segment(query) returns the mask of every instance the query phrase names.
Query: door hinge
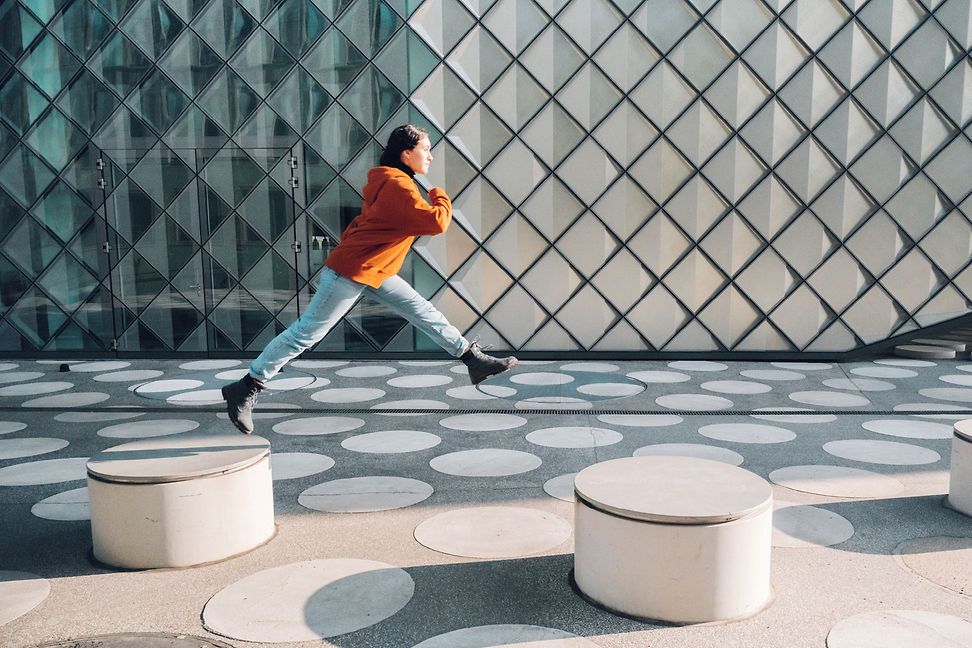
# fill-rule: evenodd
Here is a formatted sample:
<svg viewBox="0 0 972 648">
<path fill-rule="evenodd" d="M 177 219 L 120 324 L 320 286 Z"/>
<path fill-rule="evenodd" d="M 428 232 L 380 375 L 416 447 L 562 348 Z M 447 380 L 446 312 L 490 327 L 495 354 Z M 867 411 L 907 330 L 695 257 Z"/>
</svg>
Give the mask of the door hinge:
<svg viewBox="0 0 972 648">
<path fill-rule="evenodd" d="M 116 351 L 118 350 L 118 346 L 116 338 L 111 340 L 110 349 L 112 351 Z"/>
<path fill-rule="evenodd" d="M 290 168 L 293 169 L 297 169 L 298 167 L 298 158 L 295 156 L 291 156 L 289 162 L 290 160 Z"/>
<path fill-rule="evenodd" d="M 300 241 L 294 241 L 291 245 L 292 248 L 295 253 L 300 253 L 302 250 L 302 245 Z"/>
<path fill-rule="evenodd" d="M 111 249 L 112 249 L 110 244 L 108 242 L 104 242 L 102 245 L 102 251 L 105 253 L 110 253 Z"/>
<path fill-rule="evenodd" d="M 106 190 L 106 182 L 104 179 L 100 178 L 97 181 L 97 187 L 102 190 Z"/>
<path fill-rule="evenodd" d="M 298 188 L 299 184 L 297 178 L 291 177 L 290 179 L 290 183 L 291 187 L 295 189 Z"/>
<path fill-rule="evenodd" d="M 104 163 L 103 159 L 99 157 L 96 161 L 96 167 L 99 171 L 104 169 Z"/>
</svg>

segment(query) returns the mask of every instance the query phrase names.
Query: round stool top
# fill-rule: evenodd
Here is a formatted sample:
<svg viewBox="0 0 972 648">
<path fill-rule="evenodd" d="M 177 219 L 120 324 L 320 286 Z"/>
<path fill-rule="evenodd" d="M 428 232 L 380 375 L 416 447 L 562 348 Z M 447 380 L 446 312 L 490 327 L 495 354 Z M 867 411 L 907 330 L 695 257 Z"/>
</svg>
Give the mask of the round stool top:
<svg viewBox="0 0 972 648">
<path fill-rule="evenodd" d="M 91 457 L 87 463 L 88 475 L 103 481 L 119 483 L 164 483 L 182 481 L 240 470 L 258 462 L 270 453 L 270 442 L 260 436 L 230 435 L 186 435 L 180 434 L 134 441 L 107 449 Z"/>
<path fill-rule="evenodd" d="M 597 509 L 623 517 L 652 522 L 689 525 L 728 522 L 772 507 L 772 488 L 767 481 L 749 471 L 717 461 L 686 457 L 664 456 L 645 456 L 616 459 L 599 463 L 580 471 L 575 478 L 575 496 Z"/>
<path fill-rule="evenodd" d="M 966 419 L 955 422 L 953 426 L 953 430 L 956 436 L 967 442 L 972 442 L 972 419 Z"/>
</svg>

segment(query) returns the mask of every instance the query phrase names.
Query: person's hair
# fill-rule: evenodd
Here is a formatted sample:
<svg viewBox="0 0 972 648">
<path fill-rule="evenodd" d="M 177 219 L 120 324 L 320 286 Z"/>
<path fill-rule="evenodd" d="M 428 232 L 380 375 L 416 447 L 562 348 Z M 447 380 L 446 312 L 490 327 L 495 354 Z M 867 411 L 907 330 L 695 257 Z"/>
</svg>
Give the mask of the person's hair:
<svg viewBox="0 0 972 648">
<path fill-rule="evenodd" d="M 389 137 L 388 142 L 381 155 L 379 163 L 382 166 L 387 166 L 401 168 L 404 166 L 401 160 L 401 152 L 412 149 L 418 144 L 422 137 L 428 135 L 427 131 L 411 124 L 406 124 L 397 127 L 392 131 Z"/>
</svg>

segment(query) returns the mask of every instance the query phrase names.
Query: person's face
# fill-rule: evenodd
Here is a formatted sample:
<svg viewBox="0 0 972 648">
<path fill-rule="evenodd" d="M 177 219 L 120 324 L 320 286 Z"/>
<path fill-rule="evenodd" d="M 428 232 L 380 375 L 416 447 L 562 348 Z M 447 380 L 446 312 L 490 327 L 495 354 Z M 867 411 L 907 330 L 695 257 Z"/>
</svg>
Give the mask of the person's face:
<svg viewBox="0 0 972 648">
<path fill-rule="evenodd" d="M 401 153 L 401 159 L 404 164 L 417 174 L 426 174 L 433 159 L 430 142 L 427 136 L 423 135 L 416 145 L 411 149 L 407 149 Z"/>
</svg>

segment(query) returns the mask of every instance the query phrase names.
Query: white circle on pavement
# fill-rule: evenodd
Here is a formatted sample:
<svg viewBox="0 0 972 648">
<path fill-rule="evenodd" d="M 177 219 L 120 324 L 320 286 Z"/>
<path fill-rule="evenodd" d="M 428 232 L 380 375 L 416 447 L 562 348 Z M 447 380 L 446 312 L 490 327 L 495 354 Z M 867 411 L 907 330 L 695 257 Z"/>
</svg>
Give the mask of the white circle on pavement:
<svg viewBox="0 0 972 648">
<path fill-rule="evenodd" d="M 192 379 L 170 379 L 166 380 L 153 381 L 140 385 L 135 391 L 139 394 L 148 394 L 174 392 L 198 388 L 204 385 L 203 381 Z"/>
<path fill-rule="evenodd" d="M 325 389 L 311 394 L 311 399 L 318 402 L 327 403 L 350 403 L 363 402 L 375 400 L 382 398 L 387 393 L 383 390 L 374 388 L 334 388 L 332 389 Z"/>
<path fill-rule="evenodd" d="M 590 409 L 594 406 L 590 401 L 573 397 L 545 396 L 537 396 L 518 401 L 513 406 L 519 410 L 583 410 Z"/>
<path fill-rule="evenodd" d="M 416 360 L 414 361 L 400 361 L 399 364 L 406 366 L 422 367 L 437 366 L 444 366 L 453 364 L 456 360 Z"/>
<path fill-rule="evenodd" d="M 172 435 L 190 431 L 198 428 L 200 424 L 196 421 L 183 419 L 154 419 L 117 424 L 102 428 L 96 433 L 100 436 L 108 438 L 135 439 Z"/>
<path fill-rule="evenodd" d="M 733 407 L 733 402 L 727 399 L 720 397 L 708 395 L 694 394 L 672 394 L 659 397 L 655 399 L 656 404 L 665 408 L 675 410 L 704 411 L 709 411 L 727 409 Z"/>
<path fill-rule="evenodd" d="M 411 506 L 425 500 L 433 494 L 433 486 L 418 480 L 393 476 L 365 476 L 328 481 L 305 490 L 299 495 L 298 503 L 307 508 L 323 512 L 344 513 L 374 512 L 397 509 Z"/>
<path fill-rule="evenodd" d="M 760 412 L 793 412 L 792 414 L 788 413 L 766 414 L 755 414 L 749 415 L 754 419 L 774 422 L 803 424 L 836 422 L 837 416 L 830 414 L 817 414 L 810 410 L 805 408 L 787 407 L 771 407 L 767 408 L 758 408 L 753 411 Z"/>
<path fill-rule="evenodd" d="M 4 363 L 0 363 L 0 371 L 7 371 L 18 368 L 19 366 L 18 364 L 6 362 L 2 362 Z"/>
<path fill-rule="evenodd" d="M 598 648 L 597 644 L 573 634 L 557 629 L 538 626 L 513 624 L 479 626 L 459 629 L 429 638 L 412 648 L 487 648 L 491 647 L 526 648 Z"/>
<path fill-rule="evenodd" d="M 59 521 L 77 521 L 90 519 L 90 509 L 89 494 L 87 486 L 55 494 L 42 500 L 32 506 L 31 512 L 34 516 L 44 519 Z"/>
<path fill-rule="evenodd" d="M 772 362 L 771 365 L 781 369 L 800 372 L 811 371 L 820 371 L 832 369 L 833 365 L 826 363 L 800 362 Z"/>
<path fill-rule="evenodd" d="M 344 448 L 355 452 L 379 454 L 394 454 L 418 451 L 428 449 L 439 445 L 441 438 L 434 434 L 422 431 L 404 430 L 387 430 L 357 435 L 347 438 L 341 444 Z"/>
<path fill-rule="evenodd" d="M 895 389 L 896 385 L 888 382 L 869 378 L 836 378 L 823 380 L 822 384 L 827 387 L 834 389 L 857 391 L 889 391 Z"/>
<path fill-rule="evenodd" d="M 972 389 L 962 388 L 927 388 L 923 389 L 919 389 L 918 393 L 924 397 L 955 402 L 963 402 L 967 403 L 972 402 Z"/>
<path fill-rule="evenodd" d="M 186 391 L 171 395 L 165 398 L 165 401 L 171 404 L 185 406 L 223 404 L 225 401 L 219 389 L 206 389 L 204 390 L 194 390 Z"/>
<path fill-rule="evenodd" d="M 774 470 L 768 475 L 771 481 L 782 486 L 798 491 L 844 498 L 882 498 L 891 497 L 904 491 L 903 483 L 892 477 L 871 471 L 841 466 L 825 465 L 797 465 Z"/>
<path fill-rule="evenodd" d="M 270 456 L 272 481 L 301 478 L 326 471 L 335 465 L 335 461 L 330 457 L 326 455 L 315 453 L 296 452 L 290 453 L 275 453 Z"/>
<path fill-rule="evenodd" d="M 335 375 L 351 378 L 364 378 L 379 377 L 397 373 L 397 369 L 393 367 L 381 365 L 364 365 L 362 366 L 355 366 L 337 370 Z"/>
<path fill-rule="evenodd" d="M 944 403 L 902 403 L 895 405 L 892 409 L 896 412 L 927 412 L 923 414 L 916 413 L 912 415 L 924 418 L 955 420 L 959 420 L 969 417 L 972 413 L 967 406 L 957 405 L 952 405 Z"/>
<path fill-rule="evenodd" d="M 266 387 L 269 392 L 274 392 L 287 391 L 306 388 L 316 384 L 318 378 L 308 374 L 297 376 L 282 376 L 279 374 L 266 383 Z M 328 380 L 327 384 L 331 383 Z"/>
<path fill-rule="evenodd" d="M 257 409 L 252 414 L 253 420 L 264 419 L 275 419 L 293 416 L 297 412 L 289 411 L 280 412 L 278 411 L 260 411 Z M 294 404 L 278 403 L 273 405 L 274 410 L 301 410 L 301 406 Z M 228 413 L 224 411 L 220 411 L 215 415 L 222 420 L 229 420 Z"/>
<path fill-rule="evenodd" d="M 469 386 L 490 396 L 498 398 L 506 398 L 514 396 L 518 393 L 516 389 L 507 386 L 482 383 L 476 386 Z"/>
<path fill-rule="evenodd" d="M 463 400 L 495 400 L 497 396 L 492 395 L 471 385 L 462 385 L 464 386 L 450 388 L 446 390 L 446 395 L 452 398 Z M 510 389 L 509 391 L 515 394 L 515 390 Z"/>
<path fill-rule="evenodd" d="M 755 380 L 778 381 L 784 381 L 801 380 L 806 378 L 805 374 L 797 372 L 784 370 L 744 370 L 739 373 L 745 377 Z"/>
<path fill-rule="evenodd" d="M 92 379 L 99 382 L 131 382 L 148 381 L 163 375 L 163 371 L 153 370 L 125 370 L 95 375 Z"/>
<path fill-rule="evenodd" d="M 699 386 L 705 390 L 719 393 L 734 394 L 760 394 L 772 391 L 772 387 L 763 383 L 744 381 L 724 380 L 726 381 L 710 381 L 704 382 Z"/>
<path fill-rule="evenodd" d="M 7 434 L 25 429 L 27 426 L 25 423 L 12 421 L 0 421 L 0 435 Z"/>
<path fill-rule="evenodd" d="M 613 430 L 583 426 L 563 426 L 538 429 L 533 431 L 526 435 L 526 440 L 533 444 L 545 447 L 562 448 L 590 448 L 608 446 L 619 442 L 624 438 L 621 434 Z"/>
<path fill-rule="evenodd" d="M 535 455 L 521 451 L 492 448 L 459 451 L 437 456 L 430 461 L 429 465 L 435 470 L 449 475 L 475 477 L 487 477 L 506 476 L 528 472 L 537 468 L 542 464 L 541 459 Z"/>
<path fill-rule="evenodd" d="M 842 392 L 820 391 L 801 391 L 789 394 L 789 398 L 794 401 L 800 403 L 825 407 L 855 407 L 866 406 L 871 404 L 870 400 L 865 397 L 858 394 Z"/>
<path fill-rule="evenodd" d="M 85 407 L 102 402 L 110 398 L 109 394 L 97 392 L 70 392 L 72 393 L 57 394 L 33 399 L 21 403 L 21 407 L 54 408 Z"/>
<path fill-rule="evenodd" d="M 709 361 L 675 361 L 667 364 L 668 367 L 681 371 L 714 372 L 727 370 L 728 366 L 722 363 Z"/>
<path fill-rule="evenodd" d="M 862 613 L 842 620 L 833 627 L 826 638 L 826 648 L 972 648 L 972 624 L 958 617 L 927 611 L 899 610 L 883 610 Z"/>
<path fill-rule="evenodd" d="M 574 480 L 577 473 L 572 472 L 557 476 L 546 481 L 543 485 L 543 490 L 550 496 L 564 501 L 571 502 L 575 502 L 574 487 Z"/>
<path fill-rule="evenodd" d="M 313 369 L 325 369 L 338 367 L 347 365 L 351 361 L 343 360 L 297 360 L 290 363 L 294 368 Z"/>
<path fill-rule="evenodd" d="M 683 443 L 665 443 L 645 446 L 636 449 L 633 453 L 634 457 L 647 456 L 667 456 L 690 457 L 713 460 L 732 465 L 738 466 L 744 462 L 744 456 L 729 449 L 705 444 Z"/>
<path fill-rule="evenodd" d="M 108 421 L 125 420 L 144 416 L 145 412 L 111 412 L 102 411 L 98 412 L 66 412 L 55 415 L 53 419 L 60 422 L 71 423 L 108 422 Z"/>
<path fill-rule="evenodd" d="M 450 555 L 475 558 L 507 559 L 537 554 L 558 547 L 570 537 L 573 528 L 567 521 L 552 513 L 535 509 L 505 506 L 490 506 L 450 510 L 427 519 L 415 528 L 414 537 L 421 544 L 433 550 Z"/>
<path fill-rule="evenodd" d="M 24 371 L 19 372 L 12 372 L 0 374 L 0 384 L 23 382 L 36 379 L 45 376 L 45 372 Z"/>
<path fill-rule="evenodd" d="M 907 369 L 887 366 L 867 366 L 865 367 L 858 367 L 850 370 L 850 373 L 855 375 L 873 378 L 898 379 L 919 376 L 918 372 Z"/>
<path fill-rule="evenodd" d="M 890 366 L 920 368 L 927 368 L 937 366 L 937 363 L 932 361 L 916 359 L 892 358 L 883 358 L 881 359 L 874 360 L 875 364 Z"/>
<path fill-rule="evenodd" d="M 214 377 L 219 380 L 229 380 L 236 381 L 242 378 L 249 373 L 249 368 L 244 367 L 244 368 L 233 369 L 217 372 Z"/>
<path fill-rule="evenodd" d="M 626 376 L 644 383 L 657 383 L 661 384 L 686 382 L 691 380 L 691 376 L 678 372 L 647 370 L 645 371 L 636 371 L 627 373 Z"/>
<path fill-rule="evenodd" d="M 575 377 L 567 374 L 552 372 L 529 372 L 511 375 L 509 379 L 511 383 L 518 384 L 536 386 L 564 385 L 574 381 Z"/>
<path fill-rule="evenodd" d="M 425 415 L 421 412 L 396 411 L 399 410 L 449 410 L 449 405 L 440 401 L 421 399 L 408 399 L 406 400 L 388 401 L 372 406 L 370 409 L 378 411 L 382 414 L 390 416 L 420 416 Z"/>
<path fill-rule="evenodd" d="M 776 547 L 798 548 L 820 546 L 832 546 L 848 540 L 854 533 L 854 527 L 845 517 L 823 508 L 779 500 L 774 500 L 772 545 Z"/>
<path fill-rule="evenodd" d="M 850 460 L 867 463 L 887 465 L 921 465 L 933 463 L 941 460 L 941 456 L 935 451 L 916 445 L 889 441 L 857 439 L 829 441 L 823 445 L 824 451 L 835 456 Z"/>
<path fill-rule="evenodd" d="M 179 368 L 185 370 L 216 370 L 227 369 L 241 365 L 243 361 L 228 359 L 222 360 L 204 360 L 187 362 L 179 365 Z"/>
<path fill-rule="evenodd" d="M 9 622 L 29 612 L 46 600 L 50 593 L 50 581 L 32 573 L 0 570 L 0 599 L 3 603 L 0 607 L 0 626 Z"/>
<path fill-rule="evenodd" d="M 244 641 L 274 643 L 314 641 L 356 631 L 374 625 L 398 612 L 411 600 L 414 592 L 414 581 L 404 570 L 386 563 L 357 559 L 322 559 L 288 564 L 261 571 L 243 578 L 220 591 L 207 602 L 202 614 L 203 625 L 209 630 L 223 636 Z"/>
<path fill-rule="evenodd" d="M 618 371 L 619 367 L 613 364 L 594 362 L 576 362 L 564 364 L 558 368 L 562 371 L 585 372 L 604 373 L 609 373 Z"/>
<path fill-rule="evenodd" d="M 591 396 L 611 398 L 631 396 L 640 393 L 645 390 L 645 386 L 641 384 L 619 383 L 592 383 L 578 386 L 577 391 L 585 395 Z"/>
<path fill-rule="evenodd" d="M 14 439 L 0 439 L 0 460 L 16 459 L 55 452 L 69 445 L 67 440 L 53 438 L 18 438 Z"/>
<path fill-rule="evenodd" d="M 869 431 L 889 436 L 916 439 L 950 439 L 953 435 L 953 425 L 910 419 L 880 419 L 863 422 L 862 427 Z"/>
<path fill-rule="evenodd" d="M 123 361 L 99 361 L 95 362 L 90 362 L 72 363 L 70 366 L 70 372 L 103 372 L 119 370 L 129 367 L 132 363 Z"/>
<path fill-rule="evenodd" d="M 956 365 L 955 369 L 966 372 L 972 372 L 972 364 L 968 364 L 964 365 Z"/>
<path fill-rule="evenodd" d="M 439 420 L 439 424 L 449 429 L 467 431 L 496 431 L 514 429 L 527 424 L 527 419 L 520 416 L 496 413 L 479 413 L 453 416 Z"/>
<path fill-rule="evenodd" d="M 52 484 L 86 479 L 87 473 L 86 465 L 89 457 L 53 459 L 11 465 L 0 469 L 0 486 L 28 486 Z"/>
<path fill-rule="evenodd" d="M 418 375 L 413 375 L 401 376 L 388 380 L 387 385 L 400 388 L 424 388 L 442 386 L 453 382 L 453 378 L 445 375 L 423 374 Z"/>
<path fill-rule="evenodd" d="M 606 424 L 631 427 L 662 427 L 676 425 L 683 422 L 683 418 L 677 415 L 665 414 L 649 414 L 645 415 L 631 414 L 605 414 L 597 416 L 597 420 Z"/>
<path fill-rule="evenodd" d="M 950 375 L 939 376 L 939 380 L 946 383 L 959 385 L 962 386 L 972 386 L 972 374 L 950 374 Z"/>
<path fill-rule="evenodd" d="M 310 417 L 293 419 L 275 424 L 271 429 L 278 434 L 299 436 L 336 434 L 350 431 L 360 428 L 365 424 L 365 420 L 349 417 L 340 417 L 323 416 L 319 417 Z"/>
<path fill-rule="evenodd" d="M 737 443 L 764 444 L 783 443 L 796 438 L 796 434 L 785 428 L 760 424 L 744 423 L 726 423 L 722 424 L 714 424 L 702 426 L 698 431 L 702 436 L 717 440 Z"/>
<path fill-rule="evenodd" d="M 46 394 L 65 390 L 74 387 L 74 384 L 66 382 L 55 381 L 53 382 L 38 382 L 9 385 L 0 389 L 0 396 L 22 396 Z"/>
</svg>

